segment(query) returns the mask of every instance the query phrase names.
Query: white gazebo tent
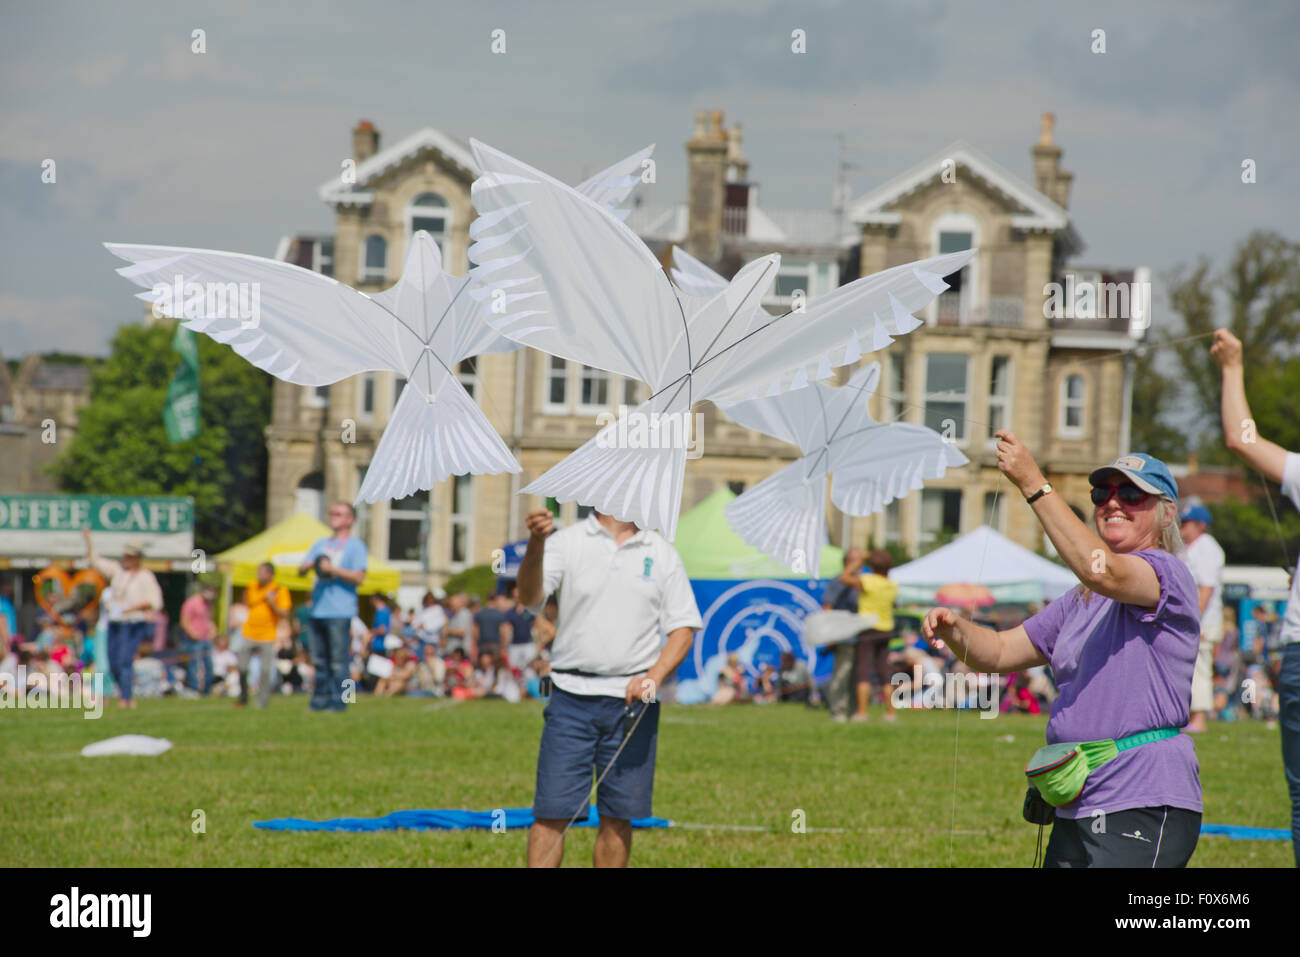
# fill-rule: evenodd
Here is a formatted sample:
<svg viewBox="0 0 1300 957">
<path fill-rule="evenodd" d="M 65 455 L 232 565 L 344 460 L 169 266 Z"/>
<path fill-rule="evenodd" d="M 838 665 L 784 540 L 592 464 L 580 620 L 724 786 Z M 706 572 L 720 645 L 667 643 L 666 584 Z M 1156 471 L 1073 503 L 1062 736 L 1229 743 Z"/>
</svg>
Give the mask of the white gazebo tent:
<svg viewBox="0 0 1300 957">
<path fill-rule="evenodd" d="M 997 603 L 1026 603 L 1054 599 L 1080 583 L 1068 568 L 1050 561 L 1024 548 L 987 526 L 983 526 L 915 560 L 893 569 L 888 576 L 900 586 L 898 601 L 902 604 L 932 603 L 937 589 L 948 585 L 971 584 L 986 586 Z"/>
</svg>

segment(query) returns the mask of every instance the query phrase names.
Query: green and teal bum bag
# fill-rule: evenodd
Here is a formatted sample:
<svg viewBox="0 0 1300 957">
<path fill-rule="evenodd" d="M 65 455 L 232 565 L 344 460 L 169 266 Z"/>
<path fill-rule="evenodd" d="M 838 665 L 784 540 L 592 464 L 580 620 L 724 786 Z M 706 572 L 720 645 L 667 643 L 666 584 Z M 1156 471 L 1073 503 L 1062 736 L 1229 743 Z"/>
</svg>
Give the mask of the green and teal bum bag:
<svg viewBox="0 0 1300 957">
<path fill-rule="evenodd" d="M 1090 773 L 1116 757 L 1121 752 L 1144 744 L 1176 736 L 1180 733 L 1177 728 L 1166 728 L 1136 734 L 1117 740 L 1107 740 L 1079 743 L 1060 743 L 1048 745 L 1036 751 L 1024 770 L 1029 781 L 1049 804 L 1056 807 L 1068 805 L 1080 797 Z"/>
</svg>

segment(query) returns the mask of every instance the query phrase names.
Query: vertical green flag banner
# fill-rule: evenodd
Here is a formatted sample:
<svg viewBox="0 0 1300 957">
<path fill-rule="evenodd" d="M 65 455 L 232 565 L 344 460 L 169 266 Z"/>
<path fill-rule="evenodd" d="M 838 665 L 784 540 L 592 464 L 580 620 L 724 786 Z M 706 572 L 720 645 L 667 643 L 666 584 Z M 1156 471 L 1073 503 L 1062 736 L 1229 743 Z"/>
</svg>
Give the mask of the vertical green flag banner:
<svg viewBox="0 0 1300 957">
<path fill-rule="evenodd" d="M 195 334 L 189 329 L 178 323 L 172 342 L 172 349 L 179 354 L 181 360 L 168 387 L 163 417 L 169 441 L 173 444 L 191 439 L 198 435 L 200 429 L 199 412 L 199 368 L 197 344 Z"/>
</svg>

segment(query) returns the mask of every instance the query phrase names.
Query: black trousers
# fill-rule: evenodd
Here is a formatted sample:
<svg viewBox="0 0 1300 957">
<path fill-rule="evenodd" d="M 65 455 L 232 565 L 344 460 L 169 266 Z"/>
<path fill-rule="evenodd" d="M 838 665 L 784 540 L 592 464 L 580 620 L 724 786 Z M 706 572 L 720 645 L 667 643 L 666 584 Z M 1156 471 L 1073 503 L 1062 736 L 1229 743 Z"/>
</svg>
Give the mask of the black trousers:
<svg viewBox="0 0 1300 957">
<path fill-rule="evenodd" d="M 1185 809 L 1164 806 L 1123 810 L 1097 817 L 1089 816 L 1073 819 L 1057 817 L 1052 829 L 1043 864 L 1044 868 L 1181 868 L 1187 865 L 1197 844 L 1202 818 L 1200 813 Z"/>
</svg>

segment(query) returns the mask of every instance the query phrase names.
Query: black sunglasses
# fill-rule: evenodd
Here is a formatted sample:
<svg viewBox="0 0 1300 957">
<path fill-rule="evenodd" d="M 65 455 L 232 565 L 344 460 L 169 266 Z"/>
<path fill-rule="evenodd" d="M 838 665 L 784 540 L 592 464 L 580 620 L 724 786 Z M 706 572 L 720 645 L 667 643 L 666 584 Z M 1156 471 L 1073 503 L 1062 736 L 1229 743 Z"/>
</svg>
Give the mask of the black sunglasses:
<svg viewBox="0 0 1300 957">
<path fill-rule="evenodd" d="M 1100 506 L 1109 501 L 1113 493 L 1117 493 L 1121 502 L 1131 505 L 1139 503 L 1150 494 L 1130 483 L 1126 483 L 1115 486 L 1093 486 L 1091 490 L 1091 499 L 1094 505 Z"/>
</svg>

